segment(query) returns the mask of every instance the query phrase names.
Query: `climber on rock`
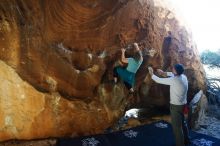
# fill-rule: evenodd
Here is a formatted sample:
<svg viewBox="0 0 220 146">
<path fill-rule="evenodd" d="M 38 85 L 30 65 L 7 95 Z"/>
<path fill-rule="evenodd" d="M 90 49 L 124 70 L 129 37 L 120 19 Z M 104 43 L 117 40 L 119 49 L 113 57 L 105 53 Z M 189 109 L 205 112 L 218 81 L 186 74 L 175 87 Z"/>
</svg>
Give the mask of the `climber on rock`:
<svg viewBox="0 0 220 146">
<path fill-rule="evenodd" d="M 114 82 L 117 83 L 119 77 L 122 80 L 129 91 L 131 93 L 135 92 L 134 91 L 134 87 L 133 89 L 135 82 L 135 75 L 137 71 L 141 65 L 143 61 L 142 53 L 141 52 L 139 48 L 137 43 L 134 43 L 135 51 L 135 52 L 131 58 L 126 58 L 125 55 L 125 50 L 123 47 L 121 50 L 121 62 L 129 65 L 125 68 L 121 66 L 116 66 L 113 71 L 114 78 Z"/>
<path fill-rule="evenodd" d="M 188 132 L 188 128 L 185 120 L 183 111 L 185 103 L 186 104 L 187 104 L 187 100 L 188 82 L 187 77 L 183 74 L 184 70 L 184 69 L 183 65 L 179 64 L 175 64 L 173 68 L 173 72 L 165 72 L 159 69 L 156 71 L 162 76 L 166 78 L 160 78 L 155 75 L 153 70 L 152 67 L 148 67 L 149 73 L 154 81 L 160 84 L 169 85 L 170 87 L 170 104 L 171 122 L 176 142 L 176 146 L 184 146 L 190 143 L 189 138 Z"/>
</svg>

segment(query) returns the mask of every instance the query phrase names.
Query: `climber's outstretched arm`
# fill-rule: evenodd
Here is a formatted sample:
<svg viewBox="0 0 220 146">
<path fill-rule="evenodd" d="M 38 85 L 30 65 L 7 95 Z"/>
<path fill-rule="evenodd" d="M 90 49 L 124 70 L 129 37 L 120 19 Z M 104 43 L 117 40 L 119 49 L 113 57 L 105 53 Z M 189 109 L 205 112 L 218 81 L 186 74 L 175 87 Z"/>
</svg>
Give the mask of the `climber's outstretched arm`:
<svg viewBox="0 0 220 146">
<path fill-rule="evenodd" d="M 134 43 L 134 46 L 137 52 L 138 51 L 140 54 L 140 60 L 143 61 L 143 58 L 142 53 L 137 43 Z"/>
<path fill-rule="evenodd" d="M 121 61 L 124 63 L 128 63 L 128 59 L 126 58 L 125 57 L 125 49 L 123 47 L 121 50 L 122 55 L 121 53 Z"/>
</svg>

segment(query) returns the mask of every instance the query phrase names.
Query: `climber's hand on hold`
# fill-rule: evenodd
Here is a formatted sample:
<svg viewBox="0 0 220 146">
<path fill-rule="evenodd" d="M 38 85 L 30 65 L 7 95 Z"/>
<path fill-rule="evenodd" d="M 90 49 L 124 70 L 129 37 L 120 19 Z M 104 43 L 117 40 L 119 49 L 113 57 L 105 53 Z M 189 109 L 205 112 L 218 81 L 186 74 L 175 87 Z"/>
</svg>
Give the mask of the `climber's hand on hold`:
<svg viewBox="0 0 220 146">
<path fill-rule="evenodd" d="M 137 51 L 139 51 L 140 50 L 138 44 L 136 43 L 134 43 L 134 46 Z"/>
<path fill-rule="evenodd" d="M 121 52 L 124 53 L 125 53 L 125 48 L 121 48 Z"/>
</svg>

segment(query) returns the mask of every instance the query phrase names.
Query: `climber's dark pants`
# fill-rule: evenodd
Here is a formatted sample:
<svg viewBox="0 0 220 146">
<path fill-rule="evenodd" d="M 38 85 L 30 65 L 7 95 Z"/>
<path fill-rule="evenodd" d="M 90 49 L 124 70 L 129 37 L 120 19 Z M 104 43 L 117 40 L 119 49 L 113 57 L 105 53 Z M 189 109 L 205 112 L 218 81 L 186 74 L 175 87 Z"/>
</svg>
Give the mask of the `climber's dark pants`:
<svg viewBox="0 0 220 146">
<path fill-rule="evenodd" d="M 188 129 L 184 116 L 183 111 L 184 105 L 176 105 L 170 104 L 171 121 L 172 126 L 174 135 L 175 136 L 176 146 L 185 146 L 184 142 L 190 141 L 189 140 L 189 136 Z"/>
</svg>

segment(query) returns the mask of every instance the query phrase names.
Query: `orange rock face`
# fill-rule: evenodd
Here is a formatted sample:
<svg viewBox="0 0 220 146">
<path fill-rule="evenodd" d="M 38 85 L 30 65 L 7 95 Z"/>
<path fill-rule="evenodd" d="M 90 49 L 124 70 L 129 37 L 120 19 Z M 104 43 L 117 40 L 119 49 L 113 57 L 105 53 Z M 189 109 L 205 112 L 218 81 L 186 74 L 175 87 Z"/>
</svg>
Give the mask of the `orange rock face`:
<svg viewBox="0 0 220 146">
<path fill-rule="evenodd" d="M 127 91 L 122 84 L 116 85 L 111 84 L 113 64 L 120 58 L 120 48 L 123 47 L 129 48 L 133 42 L 138 42 L 144 55 L 144 61 L 137 74 L 136 79 L 136 89 L 139 93 L 140 99 L 145 106 L 152 105 L 163 106 L 167 106 L 169 102 L 168 88 L 155 84 L 148 78 L 147 66 L 151 65 L 155 68 L 163 68 L 169 71 L 174 63 L 182 63 L 186 68 L 186 74 L 190 80 L 189 98 L 193 96 L 200 89 L 205 89 L 204 74 L 195 45 L 192 41 L 191 36 L 184 27 L 180 25 L 175 15 L 164 6 L 162 0 L 159 4 L 157 0 L 135 0 L 131 1 L 121 0 L 76 0 L 72 1 L 68 0 L 50 0 L 38 1 L 18 0 L 12 1 L 2 0 L 0 6 L 0 49 L 1 69 L 0 118 L 0 140 L 17 139 L 28 139 L 52 137 L 56 137 L 70 135 L 74 136 L 100 133 L 109 126 L 122 115 L 125 106 Z M 171 39 L 166 39 L 168 30 L 172 33 Z M 132 52 L 131 48 L 126 55 L 129 56 Z"/>
</svg>

